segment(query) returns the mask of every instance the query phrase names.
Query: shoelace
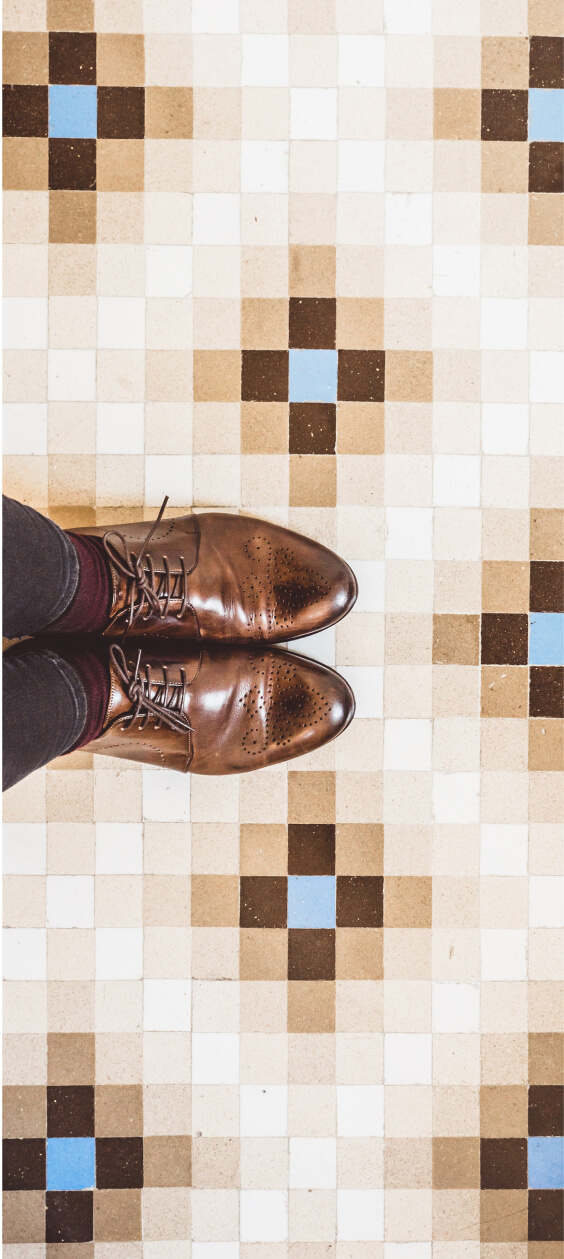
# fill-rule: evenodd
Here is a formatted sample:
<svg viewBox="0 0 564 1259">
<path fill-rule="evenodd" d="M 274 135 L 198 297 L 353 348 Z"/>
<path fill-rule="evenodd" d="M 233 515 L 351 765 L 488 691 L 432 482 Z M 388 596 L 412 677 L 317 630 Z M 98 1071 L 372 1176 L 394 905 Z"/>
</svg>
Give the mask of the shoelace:
<svg viewBox="0 0 564 1259">
<path fill-rule="evenodd" d="M 102 538 L 102 544 L 110 562 L 130 584 L 128 595 L 129 613 L 123 637 L 139 617 L 146 621 L 152 612 L 162 620 L 167 616 L 171 600 L 180 600 L 180 608 L 176 614 L 177 619 L 182 619 L 188 606 L 187 571 L 184 557 L 181 557 L 181 571 L 171 572 L 167 557 L 164 557 L 165 574 L 155 572 L 152 557 L 145 551 L 161 520 L 168 501 L 166 496 L 158 514 L 138 552 L 129 551 L 124 537 L 117 529 L 107 529 Z M 118 538 L 123 548 L 123 556 L 114 543 L 111 538 Z M 180 590 L 175 593 L 176 576 L 180 578 Z M 145 556 L 146 565 L 142 562 Z"/>
<path fill-rule="evenodd" d="M 110 649 L 110 659 L 134 707 L 133 711 L 125 716 L 125 720 L 129 723 L 140 717 L 142 730 L 151 715 L 157 718 L 156 729 L 162 724 L 179 733 L 194 732 L 182 710 L 187 690 L 185 671 L 181 669 L 181 684 L 169 684 L 166 666 L 162 666 L 164 679 L 160 681 L 151 677 L 150 666 L 145 664 L 145 677 L 141 676 L 140 665 L 142 652 L 139 648 L 134 671 L 129 668 L 124 652 L 118 644 L 113 644 Z M 151 690 L 156 691 L 158 697 L 151 698 Z"/>
</svg>

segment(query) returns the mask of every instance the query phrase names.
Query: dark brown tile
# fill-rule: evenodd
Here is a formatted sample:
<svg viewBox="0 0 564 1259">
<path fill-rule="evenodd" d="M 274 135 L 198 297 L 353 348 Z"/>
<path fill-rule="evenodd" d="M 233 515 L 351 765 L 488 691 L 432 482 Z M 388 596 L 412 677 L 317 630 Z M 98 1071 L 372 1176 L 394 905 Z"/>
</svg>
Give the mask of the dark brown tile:
<svg viewBox="0 0 564 1259">
<path fill-rule="evenodd" d="M 564 1241 L 564 1190 L 530 1190 L 528 1197 L 528 1220 L 529 1228 L 528 1235 L 530 1241 Z"/>
<path fill-rule="evenodd" d="M 87 1242 L 93 1240 L 93 1191 L 70 1192 L 61 1191 L 46 1193 L 46 1221 L 45 1240 L 49 1243 L 78 1242 Z"/>
<path fill-rule="evenodd" d="M 492 665 L 507 664 L 515 666 L 528 664 L 528 618 L 526 614 L 511 613 L 507 614 L 493 613 L 484 613 L 482 617 L 481 638 L 481 664 Z"/>
<path fill-rule="evenodd" d="M 383 923 L 383 878 L 379 876 L 337 876 L 336 908 L 336 927 L 381 927 Z"/>
<path fill-rule="evenodd" d="M 453 1189 L 475 1189 L 480 1187 L 480 1142 L 478 1137 L 440 1138 L 435 1136 L 432 1143 L 433 1149 L 433 1188 L 442 1190 Z"/>
<path fill-rule="evenodd" d="M 47 1079 L 49 1085 L 78 1085 L 93 1084 L 95 1077 L 95 1034 L 77 1033 L 49 1033 L 47 1037 Z"/>
<path fill-rule="evenodd" d="M 530 670 L 529 697 L 529 717 L 549 717 L 562 718 L 564 714 L 564 669 L 557 666 L 532 666 Z"/>
<path fill-rule="evenodd" d="M 42 1137 L 46 1136 L 46 1092 L 44 1086 L 4 1086 L 2 1092 L 2 1119 L 3 1135 L 7 1138 Z"/>
<path fill-rule="evenodd" d="M 526 141 L 528 137 L 528 92 L 524 90 L 510 90 L 482 89 L 481 138 L 486 141 Z"/>
<path fill-rule="evenodd" d="M 560 562 L 538 561 L 530 561 L 530 610 L 537 612 L 559 612 L 564 611 L 564 564 Z"/>
<path fill-rule="evenodd" d="M 476 615 L 445 615 L 433 615 L 433 663 L 465 665 L 479 665 L 479 646 L 480 618 Z"/>
<path fill-rule="evenodd" d="M 143 1184 L 143 1137 L 119 1138 L 105 1138 L 97 1137 L 96 1142 L 96 1184 L 98 1189 L 126 1189 L 141 1188 Z"/>
<path fill-rule="evenodd" d="M 529 1087 L 528 1130 L 530 1136 L 564 1136 L 564 1090 L 561 1085 L 533 1085 Z"/>
<path fill-rule="evenodd" d="M 562 193 L 564 185 L 564 144 L 560 142 L 540 142 L 534 141 L 529 146 L 529 192 Z"/>
<path fill-rule="evenodd" d="M 287 879 L 282 876 L 243 876 L 240 881 L 240 926 L 251 928 L 285 928 L 287 920 Z"/>
<path fill-rule="evenodd" d="M 307 825 L 291 823 L 288 827 L 288 874 L 293 875 L 331 875 L 335 873 L 335 826 L 330 824 L 313 824 Z"/>
<path fill-rule="evenodd" d="M 529 1085 L 545 1085 L 560 1084 L 564 1076 L 564 1035 L 560 1033 L 530 1033 L 529 1038 Z"/>
<path fill-rule="evenodd" d="M 336 439 L 336 408 L 335 404 L 313 403 L 289 403 L 289 453 L 294 454 L 334 454 Z"/>
<path fill-rule="evenodd" d="M 49 188 L 56 190 L 64 189 L 75 190 L 94 190 L 96 186 L 96 139 L 88 139 L 50 138 L 49 143 Z"/>
<path fill-rule="evenodd" d="M 242 387 L 241 396 L 243 401 L 288 401 L 288 351 L 242 350 Z"/>
<path fill-rule="evenodd" d="M 289 929 L 288 934 L 288 980 L 335 980 L 335 931 L 330 929 Z"/>
<path fill-rule="evenodd" d="M 133 86 L 124 87 L 114 86 L 98 87 L 97 95 L 98 105 L 98 137 L 102 139 L 143 139 L 145 132 L 145 97 L 144 88 Z"/>
<path fill-rule="evenodd" d="M 530 40 L 529 61 L 529 84 L 530 88 L 560 89 L 564 88 L 564 39 L 552 36 L 532 36 Z"/>
<path fill-rule="evenodd" d="M 51 31 L 49 35 L 49 82 L 53 84 L 96 84 L 96 34 L 88 32 L 55 32 Z"/>
<path fill-rule="evenodd" d="M 191 1146 L 192 1138 L 188 1136 L 148 1136 L 144 1138 L 143 1161 L 143 1171 L 144 1185 L 148 1187 L 189 1187 L 191 1183 Z"/>
<path fill-rule="evenodd" d="M 385 352 L 378 350 L 361 350 L 339 349 L 338 354 L 338 387 L 337 396 L 339 401 L 384 401 L 385 393 Z"/>
<path fill-rule="evenodd" d="M 32 1139 L 4 1139 L 2 1143 L 3 1153 L 3 1190 L 40 1190 L 46 1188 L 46 1144 L 45 1139 L 36 1138 Z"/>
<path fill-rule="evenodd" d="M 47 1086 L 47 1132 L 49 1137 L 85 1137 L 94 1136 L 94 1086 Z"/>
<path fill-rule="evenodd" d="M 336 334 L 336 298 L 316 298 L 290 297 L 289 306 L 289 348 L 305 348 L 334 349 Z"/>
<path fill-rule="evenodd" d="M 527 1138 L 503 1138 L 481 1139 L 480 1152 L 481 1176 L 481 1189 L 503 1189 L 518 1190 L 527 1188 Z"/>
<path fill-rule="evenodd" d="M 48 87 L 44 85 L 3 85 L 3 135 L 17 137 L 48 137 Z"/>
</svg>

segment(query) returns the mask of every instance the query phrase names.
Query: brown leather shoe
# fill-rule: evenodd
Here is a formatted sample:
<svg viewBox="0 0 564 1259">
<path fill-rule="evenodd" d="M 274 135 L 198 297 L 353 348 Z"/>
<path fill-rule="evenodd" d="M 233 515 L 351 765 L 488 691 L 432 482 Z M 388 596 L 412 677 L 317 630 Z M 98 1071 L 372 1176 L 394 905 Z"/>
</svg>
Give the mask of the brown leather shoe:
<svg viewBox="0 0 564 1259">
<path fill-rule="evenodd" d="M 343 731 L 354 716 L 355 702 L 351 688 L 337 672 L 297 654 L 274 648 L 259 649 L 167 643 L 140 646 L 127 639 L 124 645 L 107 646 L 112 690 L 102 734 L 89 745 L 91 751 L 197 774 L 223 775 L 246 772 L 291 759 L 320 747 Z"/>
<path fill-rule="evenodd" d="M 100 538 L 111 566 L 114 592 L 109 622 L 103 634 L 120 639 L 128 628 L 137 635 L 191 638 L 229 642 L 281 642 L 311 634 L 339 621 L 352 608 L 357 596 L 357 582 L 349 566 L 333 552 L 312 540 L 268 521 L 223 513 L 203 513 L 162 520 L 166 500 L 153 527 L 145 522 L 75 530 L 82 535 Z"/>
</svg>

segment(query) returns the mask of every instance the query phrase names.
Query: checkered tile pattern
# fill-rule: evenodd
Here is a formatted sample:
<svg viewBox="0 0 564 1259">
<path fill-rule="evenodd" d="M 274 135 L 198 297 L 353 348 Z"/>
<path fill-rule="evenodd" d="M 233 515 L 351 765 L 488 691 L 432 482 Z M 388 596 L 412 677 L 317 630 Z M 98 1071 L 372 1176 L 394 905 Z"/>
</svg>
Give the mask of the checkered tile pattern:
<svg viewBox="0 0 564 1259">
<path fill-rule="evenodd" d="M 563 18 L 559 0 L 165 0 L 4 0 L 5 488 L 67 526 L 153 517 L 166 493 L 170 512 L 219 507 L 265 516 L 310 534 L 344 554 L 359 576 L 359 603 L 342 625 L 296 646 L 344 672 L 357 694 L 357 718 L 338 742 L 289 766 L 227 780 L 190 779 L 80 752 L 49 765 L 5 796 L 4 1229 L 12 1257 L 85 1259 L 174 1258 L 232 1259 L 431 1259 L 462 1259 L 481 1246 L 484 1259 L 557 1259 L 563 1242 L 563 1026 L 564 502 L 562 470 Z"/>
</svg>

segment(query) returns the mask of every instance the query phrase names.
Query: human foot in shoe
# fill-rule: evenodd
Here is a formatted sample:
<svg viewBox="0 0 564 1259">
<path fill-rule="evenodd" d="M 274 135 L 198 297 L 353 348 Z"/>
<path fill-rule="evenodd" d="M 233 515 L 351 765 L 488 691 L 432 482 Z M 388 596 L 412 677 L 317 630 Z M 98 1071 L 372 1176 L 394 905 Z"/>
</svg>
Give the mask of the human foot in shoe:
<svg viewBox="0 0 564 1259">
<path fill-rule="evenodd" d="M 351 689 L 339 674 L 318 663 L 278 648 L 263 649 L 166 642 L 140 645 L 129 639 L 122 645 L 105 643 L 112 690 L 101 734 L 89 745 L 91 751 L 187 772 L 211 775 L 242 773 L 288 760 L 319 748 L 342 732 L 353 718 L 355 703 Z"/>
<path fill-rule="evenodd" d="M 356 578 L 347 564 L 323 545 L 271 522 L 223 513 L 201 513 L 167 519 L 161 518 L 166 501 L 153 526 L 145 522 L 75 530 L 76 535 L 100 539 L 111 569 L 113 596 L 107 623 L 102 632 L 108 637 L 121 638 L 127 629 L 140 636 L 160 636 L 240 643 L 285 641 L 311 634 L 337 622 L 352 608 L 357 596 Z"/>
</svg>

